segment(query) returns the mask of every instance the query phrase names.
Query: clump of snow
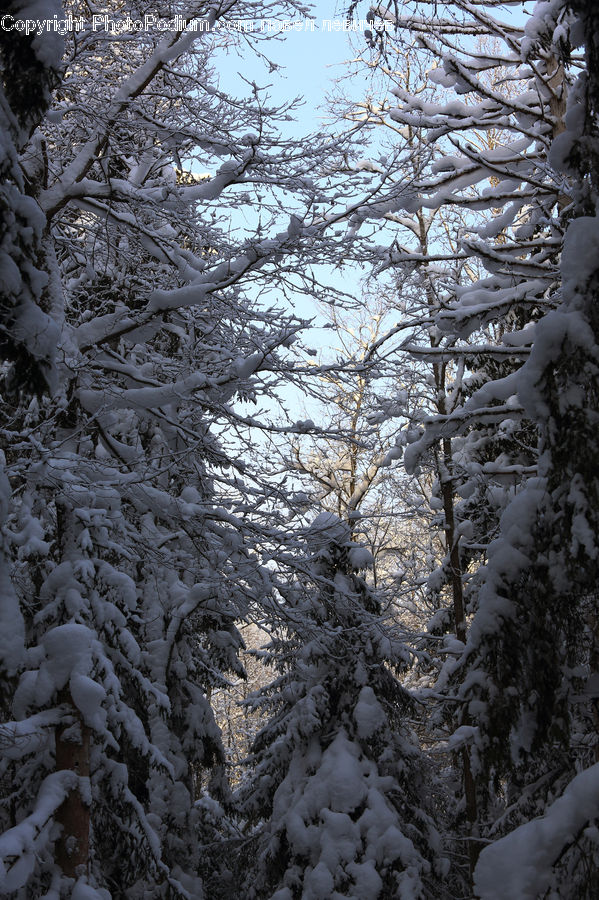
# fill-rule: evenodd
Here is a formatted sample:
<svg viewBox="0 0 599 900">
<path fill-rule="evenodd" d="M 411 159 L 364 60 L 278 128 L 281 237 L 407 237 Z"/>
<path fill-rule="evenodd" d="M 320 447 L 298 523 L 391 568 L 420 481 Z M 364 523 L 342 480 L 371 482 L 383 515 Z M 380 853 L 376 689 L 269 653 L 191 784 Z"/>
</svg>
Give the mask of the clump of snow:
<svg viewBox="0 0 599 900">
<path fill-rule="evenodd" d="M 90 629 L 83 625 L 69 623 L 52 629 L 41 638 L 46 654 L 45 666 L 54 683 L 56 691 L 62 689 L 66 684 L 73 673 L 87 674 L 93 669 L 92 650 L 95 640 L 95 635 Z"/>
<path fill-rule="evenodd" d="M 372 688 L 368 686 L 364 686 L 360 692 L 358 700 L 354 709 L 354 717 L 357 728 L 357 733 L 360 738 L 365 739 L 372 737 L 375 732 L 384 725 L 386 718 L 384 711 L 377 699 Z"/>
<path fill-rule="evenodd" d="M 332 513 L 326 512 L 321 512 L 313 521 L 309 527 L 308 533 L 309 545 L 315 538 L 320 540 L 323 544 L 334 542 L 342 544 L 348 541 L 350 536 L 348 526 Z"/>
<path fill-rule="evenodd" d="M 44 28 L 41 34 L 36 33 L 40 30 L 37 28 L 32 43 L 32 47 L 38 60 L 46 67 L 59 69 L 64 51 L 64 38 L 52 29 Z M 19 4 L 18 17 L 25 20 L 40 22 L 50 21 L 55 17 L 60 20 L 64 18 L 62 3 L 58 0 L 26 0 L 26 2 Z"/>
<path fill-rule="evenodd" d="M 111 900 L 111 896 L 109 892 L 102 888 L 94 888 L 86 881 L 84 877 L 79 878 L 74 887 L 71 896 L 71 900 Z"/>
<path fill-rule="evenodd" d="M 357 545 L 349 548 L 349 560 L 351 567 L 355 570 L 365 569 L 371 567 L 374 563 L 374 559 L 371 552 L 367 548 Z"/>
<path fill-rule="evenodd" d="M 596 277 L 599 270 L 599 219 L 587 216 L 578 218 L 571 222 L 565 237 L 561 267 L 564 295 L 566 299 L 579 291 L 585 292 L 592 277 Z"/>
</svg>

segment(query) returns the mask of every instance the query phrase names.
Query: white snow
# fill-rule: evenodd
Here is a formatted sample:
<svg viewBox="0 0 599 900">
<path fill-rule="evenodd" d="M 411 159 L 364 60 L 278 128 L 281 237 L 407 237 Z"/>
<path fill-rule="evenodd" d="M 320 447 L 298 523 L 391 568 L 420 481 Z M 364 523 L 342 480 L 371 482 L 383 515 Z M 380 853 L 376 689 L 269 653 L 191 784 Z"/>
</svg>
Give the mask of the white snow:
<svg viewBox="0 0 599 900">
<path fill-rule="evenodd" d="M 17 890 L 26 883 L 36 863 L 36 858 L 46 844 L 49 838 L 49 829 L 53 816 L 70 791 L 78 787 L 79 777 L 73 771 L 60 771 L 48 775 L 43 782 L 36 799 L 34 811 L 17 825 L 0 835 L 0 891 L 7 893 Z"/>
<path fill-rule="evenodd" d="M 374 563 L 374 559 L 371 552 L 367 548 L 357 545 L 349 548 L 349 560 L 351 567 L 355 570 L 370 568 Z"/>
<path fill-rule="evenodd" d="M 354 718 L 356 722 L 358 736 L 363 739 L 372 737 L 378 728 L 382 727 L 386 720 L 385 713 L 377 699 L 372 688 L 368 686 L 364 686 L 360 692 L 359 698 L 354 710 Z"/>
<path fill-rule="evenodd" d="M 532 900 L 545 895 L 551 886 L 553 865 L 563 848 L 589 823 L 593 822 L 599 815 L 599 763 L 575 776 L 562 795 L 549 806 L 544 815 L 520 826 L 505 837 L 483 849 L 475 872 L 474 881 L 477 894 L 482 900 Z"/>
</svg>

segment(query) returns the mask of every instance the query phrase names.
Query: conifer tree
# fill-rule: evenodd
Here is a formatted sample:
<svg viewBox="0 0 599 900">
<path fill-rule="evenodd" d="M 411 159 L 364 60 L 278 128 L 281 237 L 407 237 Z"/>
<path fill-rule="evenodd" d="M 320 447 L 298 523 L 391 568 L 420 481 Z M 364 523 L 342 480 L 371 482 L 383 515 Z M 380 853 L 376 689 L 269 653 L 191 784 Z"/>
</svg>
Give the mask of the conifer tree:
<svg viewBox="0 0 599 900">
<path fill-rule="evenodd" d="M 478 703 L 481 713 L 481 750 L 505 765 L 505 743 L 511 748 L 510 773 L 525 799 L 541 792 L 550 802 L 525 808 L 524 824 L 483 853 L 475 875 L 479 895 L 491 899 L 514 893 L 531 896 L 549 892 L 587 898 L 597 893 L 597 841 L 592 823 L 597 816 L 597 739 L 594 706 L 597 655 L 596 594 L 593 587 L 597 576 L 597 469 L 595 427 L 597 412 L 597 267 L 596 263 L 598 175 L 597 164 L 597 105 L 599 97 L 597 59 L 597 12 L 594 4 L 577 2 L 556 4 L 549 10 L 539 5 L 531 33 L 566 66 L 582 36 L 585 47 L 585 69 L 570 92 L 564 132 L 554 138 L 550 163 L 569 178 L 572 205 L 560 268 L 562 281 L 558 308 L 541 320 L 531 356 L 519 375 L 519 397 L 539 429 L 539 475 L 510 506 L 501 521 L 501 532 L 490 558 L 466 663 L 476 675 L 463 689 L 465 697 Z M 507 853 L 514 865 L 503 895 L 492 882 Z M 496 688 L 499 682 L 507 686 L 508 704 Z M 528 865 L 525 856 L 534 857 L 535 866 Z"/>
<path fill-rule="evenodd" d="M 368 563 L 369 552 L 351 541 L 349 527 L 330 513 L 321 513 L 307 530 L 296 562 L 294 583 L 278 585 L 281 594 L 280 625 L 265 653 L 265 659 L 279 671 L 276 680 L 255 695 L 253 703 L 269 717 L 252 748 L 253 775 L 240 791 L 241 812 L 256 829 L 247 846 L 247 858 L 254 860 L 245 890 L 248 898 L 311 898 L 350 897 L 368 900 L 432 896 L 444 865 L 424 795 L 424 768 L 409 722 L 412 699 L 396 677 L 408 661 L 405 645 L 385 627 L 376 598 L 357 571 Z"/>
</svg>

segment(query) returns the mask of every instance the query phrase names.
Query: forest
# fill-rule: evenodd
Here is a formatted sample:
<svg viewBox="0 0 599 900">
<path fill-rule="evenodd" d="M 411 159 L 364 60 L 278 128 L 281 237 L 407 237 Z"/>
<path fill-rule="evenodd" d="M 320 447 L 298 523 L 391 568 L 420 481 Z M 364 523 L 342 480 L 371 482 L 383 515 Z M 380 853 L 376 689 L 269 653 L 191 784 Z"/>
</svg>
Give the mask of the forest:
<svg viewBox="0 0 599 900">
<path fill-rule="evenodd" d="M 0 897 L 12 900 L 593 900 L 599 895 L 599 76 L 599 5 L 593 0 L 398 0 L 312 8 L 298 0 L 6 0 L 0 14 Z M 314 26 L 345 51 L 316 128 L 302 109 L 302 84 L 283 82 L 279 56 L 302 28 L 307 86 Z"/>
</svg>

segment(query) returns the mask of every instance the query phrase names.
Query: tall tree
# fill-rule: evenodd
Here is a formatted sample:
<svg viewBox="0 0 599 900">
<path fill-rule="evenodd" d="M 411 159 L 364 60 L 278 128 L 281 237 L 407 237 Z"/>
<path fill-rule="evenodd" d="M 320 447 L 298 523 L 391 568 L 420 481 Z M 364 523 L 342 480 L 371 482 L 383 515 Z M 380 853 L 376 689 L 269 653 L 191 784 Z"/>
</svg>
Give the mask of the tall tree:
<svg viewBox="0 0 599 900">
<path fill-rule="evenodd" d="M 255 551 L 271 506 L 271 489 L 247 474 L 239 456 L 243 429 L 254 422 L 234 406 L 267 392 L 288 367 L 285 355 L 301 323 L 268 304 L 270 291 L 313 284 L 307 263 L 329 260 L 336 251 L 329 231 L 352 212 L 345 175 L 335 173 L 336 142 L 286 140 L 277 129 L 290 110 L 271 107 L 256 86 L 246 97 L 232 98 L 220 91 L 210 62 L 238 19 L 274 14 L 272 4 L 218 6 L 170 3 L 168 10 L 211 27 L 126 32 L 86 27 L 67 36 L 65 68 L 49 117 L 24 145 L 19 162 L 36 197 L 45 272 L 46 335 L 56 348 L 53 391 L 36 396 L 5 367 L 3 427 L 11 500 L 6 505 L 6 551 L 13 583 L 2 664 L 16 689 L 5 710 L 0 849 L 0 890 L 17 896 L 202 897 L 208 859 L 200 845 L 213 836 L 215 804 L 197 802 L 199 787 L 226 801 L 222 743 L 209 701 L 212 688 L 226 683 L 226 672 L 243 673 L 236 653 L 242 642 L 234 622 L 271 588 Z M 146 5 L 115 2 L 109 13 L 143 17 Z M 46 357 L 31 346 L 32 327 L 23 346 L 40 368 Z M 88 5 L 74 0 L 64 11 L 87 19 Z M 18 258 L 25 280 L 34 274 L 28 256 Z M 319 167 L 327 174 L 318 187 L 312 175 Z M 296 5 L 277 6 L 282 15 L 294 15 Z"/>
<path fill-rule="evenodd" d="M 572 778 L 562 796 L 547 808 L 543 819 L 533 819 L 483 853 L 477 871 L 476 885 L 482 897 L 501 897 L 491 879 L 508 851 L 513 869 L 508 888 L 526 896 L 555 890 L 589 898 L 597 892 L 597 842 L 591 824 L 597 813 L 597 736 L 594 715 L 597 650 L 595 579 L 597 572 L 597 467 L 594 425 L 597 415 L 597 267 L 596 263 L 598 178 L 597 159 L 597 105 L 599 98 L 596 7 L 586 2 L 557 3 L 550 12 L 539 6 L 530 32 L 534 40 L 550 46 L 555 59 L 567 67 L 573 47 L 584 39 L 586 66 L 570 93 L 564 133 L 554 138 L 550 163 L 568 176 L 573 204 L 560 267 L 562 282 L 559 308 L 541 321 L 530 359 L 520 372 L 519 394 L 537 425 L 540 437 L 540 476 L 508 510 L 502 522 L 502 532 L 492 554 L 469 656 L 484 670 L 483 654 L 496 660 L 499 675 L 510 686 L 519 685 L 510 707 L 494 695 L 492 705 L 488 703 L 491 680 L 479 682 L 484 734 L 490 751 L 496 751 L 498 726 L 509 733 L 513 760 L 525 785 L 524 765 L 553 784 L 553 796 Z M 517 844 L 535 854 L 535 868 L 513 852 Z M 573 762 L 588 769 L 575 776 Z"/>
<path fill-rule="evenodd" d="M 397 25 L 397 36 L 391 40 L 381 33 L 374 50 L 388 68 L 394 48 L 416 40 L 431 61 L 427 82 L 439 91 L 409 85 L 400 77 L 392 91 L 400 104 L 389 103 L 375 113 L 379 119 L 388 115 L 403 137 L 416 134 L 425 150 L 424 165 L 413 175 L 411 198 L 399 196 L 397 206 L 385 209 L 386 218 L 397 223 L 409 240 L 398 240 L 389 251 L 389 262 L 407 272 L 416 265 L 434 288 L 423 323 L 429 332 L 410 340 L 409 321 L 402 324 L 405 348 L 433 365 L 437 408 L 406 435 L 405 465 L 411 473 L 437 459 L 438 475 L 431 503 L 439 508 L 439 523 L 446 534 L 446 557 L 435 583 L 450 582 L 456 643 L 437 687 L 444 690 L 451 671 L 451 719 L 461 727 L 450 745 L 461 753 L 472 874 L 479 850 L 478 837 L 494 822 L 499 775 L 518 784 L 512 748 L 499 726 L 492 742 L 501 762 L 492 754 L 482 722 L 480 704 L 475 700 L 482 683 L 496 685 L 488 708 L 498 713 L 514 702 L 509 692 L 498 702 L 499 682 L 455 663 L 469 637 L 468 620 L 482 601 L 487 570 L 483 567 L 490 538 L 499 533 L 501 514 L 537 469 L 537 425 L 518 386 L 522 364 L 529 357 L 538 322 L 558 303 L 558 263 L 569 201 L 569 184 L 549 162 L 549 148 L 564 126 L 565 97 L 572 78 L 549 41 L 533 30 L 543 21 L 542 14 L 524 29 L 516 21 L 500 20 L 488 4 L 455 2 L 446 4 L 419 3 L 407 9 L 378 10 Z M 446 211 L 460 211 L 456 231 L 427 231 L 425 245 L 413 241 L 419 234 L 416 222 L 436 211 L 438 225 Z M 513 667 L 506 663 L 505 676 L 514 692 L 522 690 Z M 464 685 L 461 704 L 454 702 L 460 680 Z M 519 643 L 512 634 L 512 653 L 519 655 Z M 545 665 L 555 673 L 558 663 L 548 658 Z M 496 657 L 486 648 L 487 665 Z"/>
</svg>

